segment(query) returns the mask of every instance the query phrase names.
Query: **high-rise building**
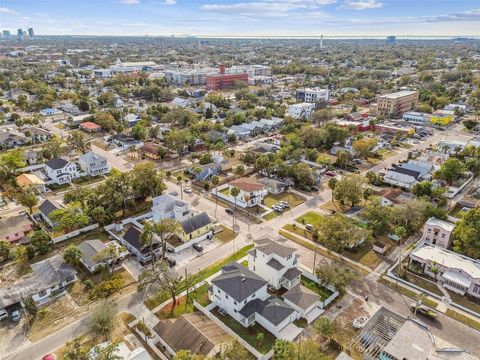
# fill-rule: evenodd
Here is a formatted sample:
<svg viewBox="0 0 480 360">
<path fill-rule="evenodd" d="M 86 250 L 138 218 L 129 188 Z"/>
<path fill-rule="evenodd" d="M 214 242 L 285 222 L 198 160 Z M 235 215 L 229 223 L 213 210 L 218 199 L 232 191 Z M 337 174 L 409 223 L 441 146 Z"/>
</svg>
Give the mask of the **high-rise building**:
<svg viewBox="0 0 480 360">
<path fill-rule="evenodd" d="M 33 28 L 28 28 L 28 33 L 29 39 L 33 40 L 35 37 Z"/>
<path fill-rule="evenodd" d="M 396 42 L 396 36 L 387 36 L 386 40 L 387 44 L 395 44 Z"/>
<path fill-rule="evenodd" d="M 19 41 L 23 41 L 24 37 L 23 34 L 23 30 L 21 29 L 17 29 L 17 38 Z"/>
<path fill-rule="evenodd" d="M 9 30 L 3 30 L 3 38 L 7 39 L 11 37 L 11 34 Z"/>
</svg>

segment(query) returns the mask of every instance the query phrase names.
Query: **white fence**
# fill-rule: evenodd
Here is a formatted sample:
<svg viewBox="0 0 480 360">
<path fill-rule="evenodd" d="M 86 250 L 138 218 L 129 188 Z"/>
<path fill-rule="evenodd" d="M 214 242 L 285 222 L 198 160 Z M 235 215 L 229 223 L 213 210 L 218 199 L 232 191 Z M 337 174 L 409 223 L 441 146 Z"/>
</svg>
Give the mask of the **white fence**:
<svg viewBox="0 0 480 360">
<path fill-rule="evenodd" d="M 265 360 L 270 359 L 273 355 L 273 349 L 265 355 L 262 354 L 252 346 L 226 325 L 209 311 L 202 306 L 193 299 L 193 304 L 195 308 L 196 308 L 214 322 L 227 333 L 235 339 L 259 360 Z"/>
<path fill-rule="evenodd" d="M 306 277 L 308 279 L 333 292 L 333 294 L 329 297 L 326 300 L 322 301 L 322 308 L 325 308 L 339 296 L 339 292 L 336 289 L 336 288 L 330 285 L 324 284 L 322 282 L 318 277 L 310 272 L 305 270 L 306 269 L 302 269 L 302 276 Z"/>
<path fill-rule="evenodd" d="M 79 235 L 88 231 L 95 229 L 99 227 L 99 223 L 96 223 L 77 230 L 71 232 L 54 238 L 52 240 L 55 244 L 66 240 Z"/>
</svg>

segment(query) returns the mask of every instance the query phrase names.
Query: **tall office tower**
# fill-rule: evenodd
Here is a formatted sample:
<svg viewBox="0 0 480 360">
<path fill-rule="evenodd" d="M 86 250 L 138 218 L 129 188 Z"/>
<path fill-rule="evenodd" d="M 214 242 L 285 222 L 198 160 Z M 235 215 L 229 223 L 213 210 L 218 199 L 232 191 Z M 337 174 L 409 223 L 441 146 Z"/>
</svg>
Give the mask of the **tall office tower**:
<svg viewBox="0 0 480 360">
<path fill-rule="evenodd" d="M 24 37 L 23 36 L 23 31 L 22 29 L 18 29 L 17 32 L 17 38 L 19 41 L 23 41 Z"/>
<path fill-rule="evenodd" d="M 387 36 L 386 40 L 387 44 L 395 44 L 396 42 L 396 36 Z"/>
<path fill-rule="evenodd" d="M 3 30 L 3 38 L 7 39 L 11 37 L 11 34 L 9 30 Z"/>
<path fill-rule="evenodd" d="M 28 33 L 29 39 L 33 40 L 35 37 L 33 28 L 31 27 L 32 28 L 28 28 Z"/>
<path fill-rule="evenodd" d="M 321 35 L 320 42 L 320 48 L 323 48 L 323 35 Z"/>
</svg>

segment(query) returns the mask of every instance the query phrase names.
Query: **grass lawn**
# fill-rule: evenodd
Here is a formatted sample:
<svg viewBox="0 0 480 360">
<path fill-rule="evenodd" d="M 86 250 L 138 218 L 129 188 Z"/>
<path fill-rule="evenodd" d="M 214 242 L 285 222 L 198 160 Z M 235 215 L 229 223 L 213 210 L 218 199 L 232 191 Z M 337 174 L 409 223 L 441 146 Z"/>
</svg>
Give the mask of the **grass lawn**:
<svg viewBox="0 0 480 360">
<path fill-rule="evenodd" d="M 193 305 L 193 300 L 197 301 L 201 306 L 207 306 L 210 302 L 208 298 L 208 285 L 204 284 L 190 293 L 189 296 L 188 303 L 186 300 L 186 296 L 179 298 L 172 314 L 171 310 L 172 306 L 171 302 L 155 314 L 161 319 L 178 318 L 181 314 L 191 313 L 195 311 Z"/>
<path fill-rule="evenodd" d="M 285 192 L 277 195 L 273 194 L 269 194 L 264 198 L 263 203 L 268 207 L 273 208 L 271 207 L 280 201 L 287 201 L 289 204 L 291 209 L 303 203 L 306 199 L 303 197 L 297 194 L 290 192 Z"/>
<path fill-rule="evenodd" d="M 204 269 L 200 271 L 199 276 L 199 282 L 204 280 L 218 272 L 224 266 L 234 261 L 236 261 L 246 256 L 248 250 L 252 249 L 254 245 L 250 244 L 242 248 L 238 251 L 231 255 Z M 168 296 L 166 297 L 153 296 L 145 301 L 145 305 L 151 310 L 153 309 L 165 301 L 168 300 Z M 186 289 L 182 286 L 179 293 Z"/>
<path fill-rule="evenodd" d="M 419 294 L 411 290 L 404 288 L 403 286 L 397 285 L 388 280 L 382 279 L 379 281 L 388 287 L 412 299 L 416 300 L 419 298 Z M 427 306 L 435 309 L 438 305 L 438 303 L 428 298 L 423 298 L 422 300 L 423 304 Z"/>
<path fill-rule="evenodd" d="M 447 315 L 454 319 L 463 323 L 479 331 L 480 331 L 480 322 L 479 322 L 475 320 L 470 317 L 466 316 L 451 309 L 447 309 L 446 314 Z"/>
<path fill-rule="evenodd" d="M 248 268 L 248 260 L 245 260 L 241 262 L 241 266 L 242 264 L 243 266 Z"/>
<path fill-rule="evenodd" d="M 226 196 L 230 195 L 230 189 L 231 188 L 227 187 L 222 189 L 218 192 Z"/>
<path fill-rule="evenodd" d="M 304 220 L 305 225 L 306 224 L 310 224 L 315 225 L 321 222 L 324 217 L 324 215 L 311 211 L 310 211 L 301 216 L 296 219 L 297 222 L 302 224 Z"/>
<path fill-rule="evenodd" d="M 280 213 L 276 211 L 272 211 L 268 213 L 262 217 L 265 221 L 267 221 L 275 218 L 279 216 L 280 214 Z"/>
<path fill-rule="evenodd" d="M 223 225 L 219 225 L 224 229 L 220 232 L 215 234 L 214 238 L 221 241 L 221 242 L 226 243 L 233 240 L 233 239 L 237 237 L 238 234 L 233 232 L 231 229 Z"/>
<path fill-rule="evenodd" d="M 276 339 L 274 335 L 269 332 L 264 328 L 257 323 L 247 328 L 234 319 L 228 315 L 222 316 L 215 308 L 212 312 L 213 316 L 214 315 L 243 339 L 252 346 L 257 349 L 260 353 L 265 354 L 271 350 L 274 344 Z M 257 341 L 257 334 L 262 333 L 264 334 L 264 338 L 261 342 Z"/>
<path fill-rule="evenodd" d="M 301 276 L 301 284 L 307 288 L 311 290 L 320 295 L 321 300 L 323 301 L 330 297 L 333 293 L 333 292 L 328 289 L 309 279 L 303 276 Z"/>
<path fill-rule="evenodd" d="M 474 298 L 466 295 L 464 296 L 457 294 L 447 290 L 450 296 L 451 300 L 457 304 L 458 304 L 465 307 L 478 313 L 480 313 L 480 300 Z"/>
</svg>

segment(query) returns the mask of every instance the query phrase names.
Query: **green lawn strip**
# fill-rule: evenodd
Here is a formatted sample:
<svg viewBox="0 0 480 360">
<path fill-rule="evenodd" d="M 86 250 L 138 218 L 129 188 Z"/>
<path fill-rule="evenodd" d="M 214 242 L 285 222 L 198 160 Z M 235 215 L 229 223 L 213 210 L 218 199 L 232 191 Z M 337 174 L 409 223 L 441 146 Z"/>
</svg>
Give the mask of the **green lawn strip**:
<svg viewBox="0 0 480 360">
<path fill-rule="evenodd" d="M 204 280 L 218 272 L 224 266 L 234 261 L 236 261 L 246 256 L 248 250 L 252 249 L 254 245 L 250 244 L 242 248 L 235 253 L 202 270 L 198 274 L 198 281 L 200 282 Z M 161 297 L 157 296 L 150 297 L 144 302 L 148 309 L 152 310 L 153 309 L 169 299 L 169 295 Z M 184 291 L 186 287 L 182 286 L 177 293 L 180 293 Z"/>
<path fill-rule="evenodd" d="M 477 330 L 480 331 L 480 322 L 475 320 L 470 317 L 457 312 L 455 310 L 451 309 L 447 309 L 446 313 L 445 314 L 456 320 L 461 322 L 468 326 Z"/>
<path fill-rule="evenodd" d="M 379 281 L 383 284 L 396 291 L 406 296 L 415 300 L 419 299 L 419 294 L 416 292 L 399 285 L 397 285 L 388 280 L 381 278 Z M 422 303 L 427 306 L 435 309 L 438 305 L 439 304 L 435 301 L 428 298 L 422 298 Z"/>
<path fill-rule="evenodd" d="M 215 316 L 239 336 L 249 344 L 259 351 L 260 353 L 265 354 L 272 349 L 276 339 L 275 336 L 268 331 L 257 323 L 248 327 L 245 327 L 239 322 L 228 315 L 223 316 L 217 312 L 217 308 L 211 311 Z M 264 337 L 262 341 L 257 341 L 257 336 L 259 333 L 263 333 Z"/>
<path fill-rule="evenodd" d="M 324 217 L 324 215 L 311 211 L 297 218 L 296 220 L 298 223 L 315 225 L 321 222 Z"/>
<path fill-rule="evenodd" d="M 307 200 L 304 197 L 294 193 L 289 192 L 285 192 L 281 194 L 269 194 L 265 196 L 263 202 L 265 206 L 272 208 L 272 206 L 281 201 L 287 201 L 289 204 L 291 209 L 301 204 Z"/>
<path fill-rule="evenodd" d="M 349 268 L 360 273 L 365 275 L 369 273 L 366 270 L 351 263 L 347 262 L 336 254 L 332 252 L 328 252 L 327 250 L 323 249 L 312 243 L 301 239 L 283 230 L 279 230 L 279 234 L 292 241 L 293 241 L 302 246 L 316 252 L 321 255 L 332 260 L 343 264 Z"/>
<path fill-rule="evenodd" d="M 208 292 L 208 288 L 207 284 L 205 284 L 196 289 L 189 294 L 188 303 L 186 300 L 186 296 L 183 296 L 179 299 L 177 299 L 177 303 L 172 313 L 171 308 L 172 303 L 170 303 L 155 314 L 161 319 L 178 318 L 180 315 L 194 312 L 195 310 L 193 306 L 193 300 L 197 301 L 200 305 L 205 306 L 209 305 Z"/>
<path fill-rule="evenodd" d="M 276 211 L 272 211 L 268 213 L 262 217 L 263 219 L 267 221 L 275 218 L 279 216 L 280 214 L 280 213 Z"/>
<path fill-rule="evenodd" d="M 320 295 L 322 301 L 324 301 L 330 297 L 333 293 L 333 292 L 313 281 L 303 276 L 301 276 L 301 284 L 307 288 Z"/>
</svg>

